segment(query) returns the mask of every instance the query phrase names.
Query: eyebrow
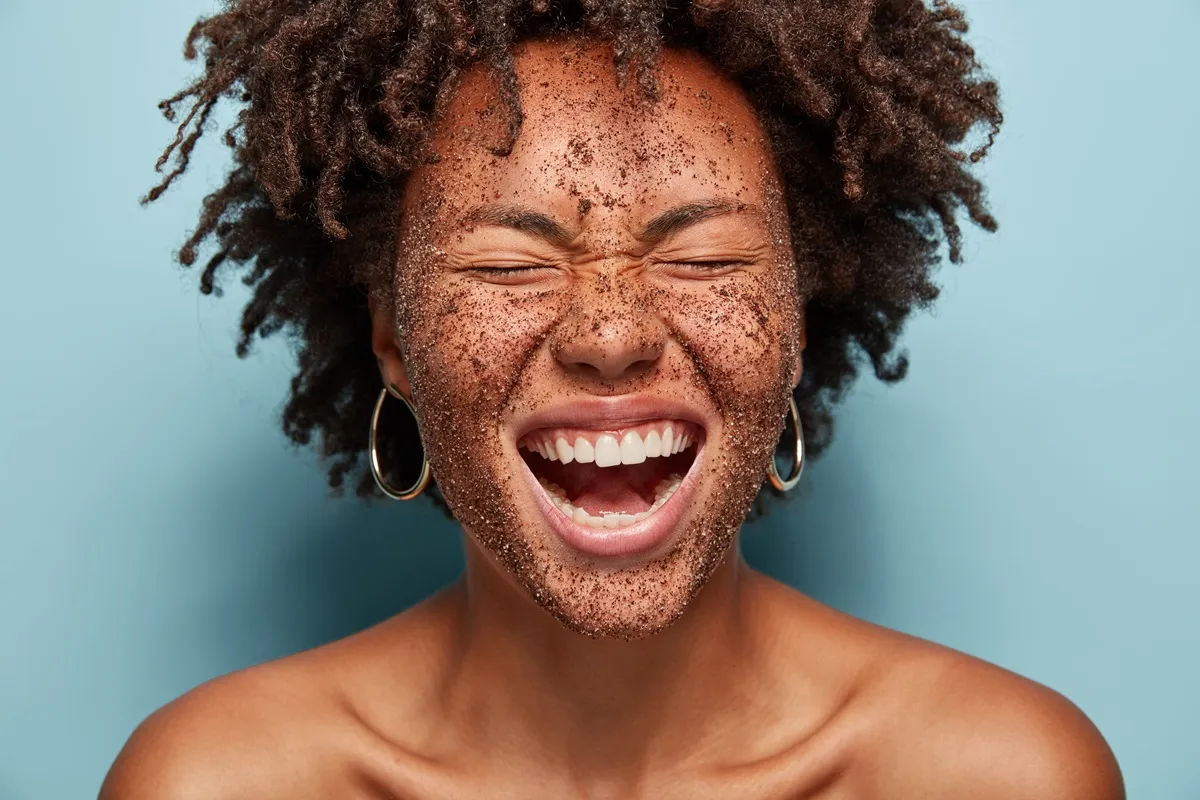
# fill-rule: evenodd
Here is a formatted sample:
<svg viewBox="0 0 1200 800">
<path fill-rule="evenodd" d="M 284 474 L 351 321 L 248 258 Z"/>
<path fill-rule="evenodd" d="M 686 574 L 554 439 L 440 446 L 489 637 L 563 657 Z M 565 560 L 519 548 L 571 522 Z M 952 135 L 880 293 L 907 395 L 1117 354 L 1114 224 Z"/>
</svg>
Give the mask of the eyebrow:
<svg viewBox="0 0 1200 800">
<path fill-rule="evenodd" d="M 527 233 L 557 245 L 564 246 L 570 243 L 574 237 L 572 233 L 552 218 L 539 212 L 510 204 L 497 203 L 476 207 L 465 216 L 468 223 L 481 223 L 504 227 Z"/>
<path fill-rule="evenodd" d="M 657 241 L 708 218 L 728 213 L 746 211 L 758 213 L 757 207 L 734 200 L 720 198 L 684 204 L 668 210 L 660 214 L 648 223 L 637 238 L 641 240 Z"/>
<path fill-rule="evenodd" d="M 495 225 L 527 233 L 559 246 L 567 246 L 578 235 L 546 214 L 513 204 L 496 203 L 475 207 L 465 217 L 467 222 Z M 718 198 L 686 203 L 663 212 L 650 221 L 635 238 L 644 241 L 659 241 L 703 220 L 726 213 L 737 212 L 761 213 L 757 206 L 730 199 Z"/>
</svg>

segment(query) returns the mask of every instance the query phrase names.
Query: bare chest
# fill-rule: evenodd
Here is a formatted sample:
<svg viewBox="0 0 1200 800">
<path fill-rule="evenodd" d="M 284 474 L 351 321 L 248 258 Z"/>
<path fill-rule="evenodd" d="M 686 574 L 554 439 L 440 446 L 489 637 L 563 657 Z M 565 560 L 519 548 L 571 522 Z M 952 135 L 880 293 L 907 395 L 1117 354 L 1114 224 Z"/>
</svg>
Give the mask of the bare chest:
<svg viewBox="0 0 1200 800">
<path fill-rule="evenodd" d="M 701 800 L 705 798 L 739 800 L 845 800 L 861 796 L 851 791 L 844 766 L 824 758 L 806 759 L 800 754 L 794 759 L 770 761 L 712 773 L 683 769 L 647 774 L 632 780 L 624 778 L 616 765 L 610 774 L 575 775 L 569 766 L 554 768 L 534 763 L 494 764 L 481 755 L 473 769 L 463 760 L 453 766 L 404 758 L 358 771 L 374 791 L 362 797 L 379 800 L 560 800 L 567 797 L 583 800 Z"/>
</svg>

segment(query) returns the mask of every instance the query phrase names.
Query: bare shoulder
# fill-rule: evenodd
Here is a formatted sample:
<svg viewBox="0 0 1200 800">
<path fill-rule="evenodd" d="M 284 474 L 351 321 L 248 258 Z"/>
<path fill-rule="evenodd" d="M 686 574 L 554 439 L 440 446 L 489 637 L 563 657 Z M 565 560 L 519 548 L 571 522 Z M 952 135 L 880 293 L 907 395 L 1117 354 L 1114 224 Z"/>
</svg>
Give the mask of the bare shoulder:
<svg viewBox="0 0 1200 800">
<path fill-rule="evenodd" d="M 338 714 L 300 663 L 286 659 L 213 680 L 195 689 L 151 715 L 133 733 L 110 770 L 100 794 L 101 800 L 154 797 L 170 800 L 241 798 L 309 797 L 312 785 L 333 777 L 321 774 L 329 763 L 328 753 L 345 727 L 338 724 Z"/>
<path fill-rule="evenodd" d="M 100 792 L 100 800 L 226 800 L 319 799 L 346 796 L 351 786 L 355 796 L 369 796 L 370 787 L 390 782 L 406 754 L 394 731 L 383 731 L 366 712 L 375 711 L 394 720 L 408 718 L 403 692 L 395 690 L 413 684 L 419 693 L 421 680 L 396 665 L 418 663 L 419 657 L 396 659 L 396 648 L 410 648 L 413 629 L 422 627 L 420 606 L 371 629 L 329 645 L 237 672 L 205 683 L 152 714 L 133 733 L 114 763 Z"/>
<path fill-rule="evenodd" d="M 979 800 L 1122 800 L 1125 796 L 1121 774 L 1113 754 L 1097 728 L 1078 707 L 1053 690 L 991 664 L 933 644 L 898 635 L 876 670 L 869 693 L 879 745 L 867 761 L 871 765 L 864 774 L 880 797 L 973 798 Z"/>
<path fill-rule="evenodd" d="M 811 777 L 817 764 L 828 768 L 843 795 L 902 800 L 1124 800 L 1123 782 L 1115 758 L 1099 731 L 1080 709 L 1057 692 L 1011 672 L 959 652 L 858 619 L 816 601 L 772 580 L 763 580 L 762 604 L 778 621 L 774 626 L 786 675 L 803 675 L 805 706 L 812 708 L 814 696 L 827 698 L 816 724 L 799 725 L 801 734 L 788 759 L 786 774 Z"/>
</svg>

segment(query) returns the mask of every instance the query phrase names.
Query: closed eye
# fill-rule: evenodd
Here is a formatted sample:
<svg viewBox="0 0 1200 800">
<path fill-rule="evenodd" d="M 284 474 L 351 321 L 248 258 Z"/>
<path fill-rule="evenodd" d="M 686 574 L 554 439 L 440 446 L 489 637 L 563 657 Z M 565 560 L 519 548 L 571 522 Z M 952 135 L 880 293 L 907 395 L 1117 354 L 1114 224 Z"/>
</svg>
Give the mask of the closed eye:
<svg viewBox="0 0 1200 800">
<path fill-rule="evenodd" d="M 685 277 L 717 277 L 731 273 L 751 265 L 749 261 L 733 259 L 693 259 L 680 261 L 664 261 L 658 262 L 658 267 Z"/>
<path fill-rule="evenodd" d="M 543 265 L 513 264 L 514 265 L 479 266 L 468 268 L 467 272 L 487 282 L 505 285 L 517 285 L 551 277 L 557 271 L 554 267 Z"/>
<path fill-rule="evenodd" d="M 669 262 L 673 264 L 690 268 L 703 269 L 721 269 L 744 265 L 747 262 L 735 260 L 703 260 L 699 261 L 691 261 Z"/>
</svg>

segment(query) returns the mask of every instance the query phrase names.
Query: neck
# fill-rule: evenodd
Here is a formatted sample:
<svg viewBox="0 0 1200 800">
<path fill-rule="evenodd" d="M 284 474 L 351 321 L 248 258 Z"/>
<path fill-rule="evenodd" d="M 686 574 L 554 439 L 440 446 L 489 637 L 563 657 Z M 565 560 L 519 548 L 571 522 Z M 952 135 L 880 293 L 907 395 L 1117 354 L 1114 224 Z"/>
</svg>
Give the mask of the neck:
<svg viewBox="0 0 1200 800">
<path fill-rule="evenodd" d="M 467 570 L 455 594 L 460 635 L 448 712 L 463 714 L 487 747 L 519 750 L 522 757 L 534 753 L 542 763 L 559 761 L 578 776 L 611 775 L 616 764 L 638 771 L 653 768 L 654 763 L 700 754 L 719 736 L 728 739 L 731 719 L 745 719 L 749 693 L 764 685 L 753 678 L 769 659 L 763 657 L 770 638 L 755 628 L 748 606 L 760 577 L 743 562 L 735 542 L 701 592 L 674 624 L 651 636 L 635 641 L 591 638 L 571 631 L 544 611 L 495 567 L 471 540 L 467 543 Z"/>
</svg>

